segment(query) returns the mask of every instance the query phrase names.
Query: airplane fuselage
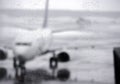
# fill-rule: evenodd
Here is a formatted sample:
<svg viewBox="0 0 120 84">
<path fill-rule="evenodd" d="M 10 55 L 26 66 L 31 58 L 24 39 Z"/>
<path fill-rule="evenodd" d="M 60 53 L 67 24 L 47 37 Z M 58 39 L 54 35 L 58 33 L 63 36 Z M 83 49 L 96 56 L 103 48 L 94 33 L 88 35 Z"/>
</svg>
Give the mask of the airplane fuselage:
<svg viewBox="0 0 120 84">
<path fill-rule="evenodd" d="M 31 60 L 32 59 L 36 57 L 34 56 L 40 55 L 44 52 L 48 50 L 51 44 L 52 38 L 52 34 L 50 29 L 37 29 L 39 30 L 27 31 L 22 31 L 19 33 L 18 34 L 14 43 L 13 51 L 15 56 L 18 57 L 20 57 L 27 61 L 27 60 Z"/>
</svg>

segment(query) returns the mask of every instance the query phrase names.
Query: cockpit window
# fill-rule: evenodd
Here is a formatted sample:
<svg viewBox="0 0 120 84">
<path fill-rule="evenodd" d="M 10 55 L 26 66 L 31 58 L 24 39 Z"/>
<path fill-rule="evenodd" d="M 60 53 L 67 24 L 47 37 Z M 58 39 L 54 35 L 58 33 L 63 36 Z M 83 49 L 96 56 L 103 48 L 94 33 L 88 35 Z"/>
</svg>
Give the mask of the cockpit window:
<svg viewBox="0 0 120 84">
<path fill-rule="evenodd" d="M 31 43 L 27 43 L 19 42 L 17 43 L 16 44 L 16 45 L 25 46 L 31 46 Z"/>
</svg>

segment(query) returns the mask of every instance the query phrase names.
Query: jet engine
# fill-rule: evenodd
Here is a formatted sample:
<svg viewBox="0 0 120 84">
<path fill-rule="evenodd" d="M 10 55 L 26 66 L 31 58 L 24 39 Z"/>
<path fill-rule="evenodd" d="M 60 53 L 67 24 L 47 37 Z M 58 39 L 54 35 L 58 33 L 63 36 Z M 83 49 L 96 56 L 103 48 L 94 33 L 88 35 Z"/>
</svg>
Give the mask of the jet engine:
<svg viewBox="0 0 120 84">
<path fill-rule="evenodd" d="M 7 59 L 7 53 L 2 49 L 0 49 L 0 60 L 4 60 Z"/>
<path fill-rule="evenodd" d="M 61 62 L 66 62 L 70 61 L 70 57 L 68 53 L 64 52 L 60 52 L 57 56 L 58 61 Z"/>
</svg>

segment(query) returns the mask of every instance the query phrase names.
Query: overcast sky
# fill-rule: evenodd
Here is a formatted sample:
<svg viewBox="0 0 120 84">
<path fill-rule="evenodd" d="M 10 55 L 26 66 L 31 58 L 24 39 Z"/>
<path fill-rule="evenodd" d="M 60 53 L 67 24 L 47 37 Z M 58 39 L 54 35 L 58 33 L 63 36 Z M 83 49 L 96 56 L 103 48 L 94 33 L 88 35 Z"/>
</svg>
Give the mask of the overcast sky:
<svg viewBox="0 0 120 84">
<path fill-rule="evenodd" d="M 93 10 L 102 11 L 120 11 L 120 0 L 50 0 L 50 9 L 61 10 L 88 10 L 92 11 L 90 10 L 95 11 Z M 17 9 L 15 8 L 20 9 L 43 9 L 45 4 L 45 0 L 0 0 L 0 8 L 2 9 L 4 8 Z"/>
</svg>

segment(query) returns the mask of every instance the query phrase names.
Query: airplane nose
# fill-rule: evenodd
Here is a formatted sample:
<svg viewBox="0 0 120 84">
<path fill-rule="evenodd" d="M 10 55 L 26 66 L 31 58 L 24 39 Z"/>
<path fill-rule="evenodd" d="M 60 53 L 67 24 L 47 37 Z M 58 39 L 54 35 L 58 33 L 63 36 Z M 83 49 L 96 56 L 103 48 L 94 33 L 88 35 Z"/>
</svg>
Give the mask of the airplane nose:
<svg viewBox="0 0 120 84">
<path fill-rule="evenodd" d="M 23 56 L 27 53 L 29 52 L 27 52 L 28 48 L 26 47 L 15 47 L 14 52 L 17 56 Z"/>
</svg>

